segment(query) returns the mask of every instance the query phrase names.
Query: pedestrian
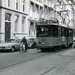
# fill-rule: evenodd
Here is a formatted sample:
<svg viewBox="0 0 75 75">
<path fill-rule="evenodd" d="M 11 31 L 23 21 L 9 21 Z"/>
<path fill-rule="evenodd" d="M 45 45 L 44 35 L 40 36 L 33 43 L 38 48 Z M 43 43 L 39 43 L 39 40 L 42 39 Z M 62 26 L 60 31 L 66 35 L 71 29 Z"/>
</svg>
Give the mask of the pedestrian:
<svg viewBox="0 0 75 75">
<path fill-rule="evenodd" d="M 25 52 L 26 52 L 28 48 L 27 39 L 24 37 L 26 36 L 24 36 L 21 41 L 22 44 L 23 42 L 23 45 L 22 45 Z"/>
</svg>

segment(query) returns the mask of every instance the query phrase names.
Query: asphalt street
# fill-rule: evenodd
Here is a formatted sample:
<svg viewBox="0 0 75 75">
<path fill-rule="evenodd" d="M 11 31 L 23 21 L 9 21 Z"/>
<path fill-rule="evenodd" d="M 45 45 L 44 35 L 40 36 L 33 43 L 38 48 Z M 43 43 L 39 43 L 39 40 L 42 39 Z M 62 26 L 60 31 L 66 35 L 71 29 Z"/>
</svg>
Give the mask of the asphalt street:
<svg viewBox="0 0 75 75">
<path fill-rule="evenodd" d="M 75 66 L 74 68 L 75 64 L 75 49 L 73 48 L 69 48 L 71 49 L 64 50 L 57 52 L 42 52 L 38 51 L 35 49 L 31 49 L 29 50 L 25 53 L 21 53 L 17 52 L 11 53 L 12 52 L 7 53 L 3 52 L 5 53 L 0 53 L 0 75 L 75 75 Z"/>
</svg>

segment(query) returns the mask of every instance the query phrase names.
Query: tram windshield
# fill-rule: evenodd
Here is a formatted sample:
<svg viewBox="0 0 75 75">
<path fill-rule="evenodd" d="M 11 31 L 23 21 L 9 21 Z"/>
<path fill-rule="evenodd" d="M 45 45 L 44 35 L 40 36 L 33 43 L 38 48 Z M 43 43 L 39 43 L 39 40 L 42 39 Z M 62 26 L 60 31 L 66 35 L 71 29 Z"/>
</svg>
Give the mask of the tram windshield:
<svg viewBox="0 0 75 75">
<path fill-rule="evenodd" d="M 43 25 L 45 26 L 39 25 L 41 26 L 37 26 L 37 36 L 48 36 L 49 35 L 49 31 L 48 33 L 49 29 L 49 25 Z"/>
</svg>

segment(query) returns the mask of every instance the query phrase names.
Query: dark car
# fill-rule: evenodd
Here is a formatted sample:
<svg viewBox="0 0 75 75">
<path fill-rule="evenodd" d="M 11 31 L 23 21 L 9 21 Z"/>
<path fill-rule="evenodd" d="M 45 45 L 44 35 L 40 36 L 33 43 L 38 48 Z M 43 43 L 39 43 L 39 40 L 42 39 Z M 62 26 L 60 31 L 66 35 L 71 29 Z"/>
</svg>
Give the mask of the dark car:
<svg viewBox="0 0 75 75">
<path fill-rule="evenodd" d="M 31 48 L 36 48 L 36 39 L 35 38 L 31 38 L 29 39 L 28 40 L 28 47 Z"/>
</svg>

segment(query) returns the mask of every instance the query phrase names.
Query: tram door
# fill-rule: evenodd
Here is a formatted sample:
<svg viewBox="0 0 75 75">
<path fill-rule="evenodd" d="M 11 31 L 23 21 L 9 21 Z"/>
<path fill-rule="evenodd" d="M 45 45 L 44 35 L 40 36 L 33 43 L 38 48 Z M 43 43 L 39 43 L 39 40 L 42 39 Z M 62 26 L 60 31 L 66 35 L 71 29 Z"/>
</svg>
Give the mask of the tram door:
<svg viewBox="0 0 75 75">
<path fill-rule="evenodd" d="M 11 26 L 10 24 L 12 23 L 9 22 L 5 22 L 5 43 L 9 38 L 10 40 L 10 36 Z"/>
</svg>

